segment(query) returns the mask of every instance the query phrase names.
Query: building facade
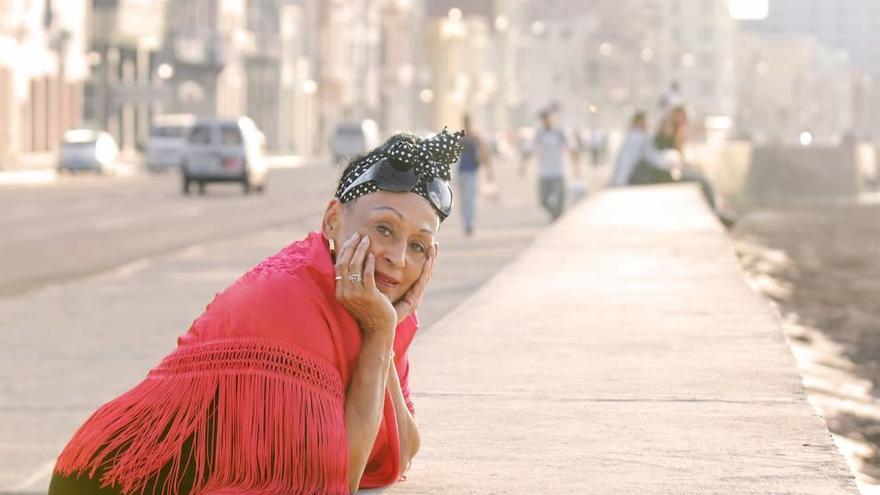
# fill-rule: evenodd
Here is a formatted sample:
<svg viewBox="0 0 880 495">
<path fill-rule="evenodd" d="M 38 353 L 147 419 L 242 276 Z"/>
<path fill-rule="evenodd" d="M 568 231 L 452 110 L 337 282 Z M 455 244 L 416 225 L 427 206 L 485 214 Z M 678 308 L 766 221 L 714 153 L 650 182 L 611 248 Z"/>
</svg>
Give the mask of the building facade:
<svg viewBox="0 0 880 495">
<path fill-rule="evenodd" d="M 92 8 L 89 25 L 89 48 L 88 56 L 90 72 L 86 85 L 83 119 L 88 126 L 109 131 L 124 151 L 132 152 L 144 148 L 148 139 L 151 116 L 161 110 L 161 103 L 167 99 L 166 89 L 157 71 L 158 63 L 158 54 L 164 34 L 166 2 L 145 0 L 91 0 Z"/>
<path fill-rule="evenodd" d="M 13 0 L 1 0 L 0 5 L 0 169 L 24 167 L 50 159 L 51 153 L 57 150 L 65 131 L 81 125 L 83 82 L 87 74 L 86 53 L 87 38 L 86 33 L 89 5 L 86 0 L 24 2 Z"/>
</svg>

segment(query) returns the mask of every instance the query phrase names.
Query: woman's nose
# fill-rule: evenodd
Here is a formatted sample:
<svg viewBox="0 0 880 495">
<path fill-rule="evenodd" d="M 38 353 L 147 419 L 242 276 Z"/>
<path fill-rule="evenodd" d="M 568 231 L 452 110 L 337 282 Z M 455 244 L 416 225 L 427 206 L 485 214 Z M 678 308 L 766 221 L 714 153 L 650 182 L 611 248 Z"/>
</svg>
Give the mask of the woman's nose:
<svg viewBox="0 0 880 495">
<path fill-rule="evenodd" d="M 405 266 L 406 254 L 405 244 L 401 243 L 391 243 L 385 247 L 383 254 L 385 258 L 390 264 L 396 268 L 402 268 Z"/>
</svg>

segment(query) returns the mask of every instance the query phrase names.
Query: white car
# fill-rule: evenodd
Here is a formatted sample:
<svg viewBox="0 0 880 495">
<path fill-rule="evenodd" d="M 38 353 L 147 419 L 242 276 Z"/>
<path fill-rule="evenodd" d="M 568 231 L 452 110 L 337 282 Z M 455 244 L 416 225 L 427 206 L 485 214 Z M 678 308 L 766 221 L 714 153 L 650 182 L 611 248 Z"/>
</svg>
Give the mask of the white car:
<svg viewBox="0 0 880 495">
<path fill-rule="evenodd" d="M 146 165 L 149 170 L 155 172 L 160 172 L 172 169 L 178 169 L 182 163 L 187 144 L 187 138 L 196 119 L 195 115 L 187 114 L 167 114 L 156 116 L 153 120 L 147 145 Z"/>
<path fill-rule="evenodd" d="M 268 166 L 264 151 L 265 137 L 252 120 L 246 117 L 239 118 L 199 118 L 190 131 L 181 167 L 183 194 L 189 194 L 191 185 L 197 183 L 200 195 L 204 193 L 206 184 L 213 182 L 236 182 L 241 184 L 245 195 L 254 190 L 261 193 L 265 189 L 268 176 Z"/>
<path fill-rule="evenodd" d="M 334 164 L 340 164 L 344 161 L 371 150 L 380 145 L 380 134 L 376 122 L 372 120 L 366 119 L 367 120 L 348 122 L 341 122 L 335 126 L 331 139 L 330 146 Z"/>
<path fill-rule="evenodd" d="M 119 149 L 114 139 L 108 132 L 85 129 L 78 129 L 65 132 L 58 156 L 58 172 L 66 172 L 91 171 L 103 174 L 116 172 L 119 155 Z"/>
</svg>

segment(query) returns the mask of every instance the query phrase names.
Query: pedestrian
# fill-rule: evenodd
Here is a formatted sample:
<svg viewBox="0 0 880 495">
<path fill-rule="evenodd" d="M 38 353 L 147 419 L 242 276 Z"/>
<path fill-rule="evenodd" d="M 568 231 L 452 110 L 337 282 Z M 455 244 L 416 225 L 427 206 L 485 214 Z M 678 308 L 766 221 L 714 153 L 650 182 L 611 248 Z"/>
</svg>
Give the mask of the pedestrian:
<svg viewBox="0 0 880 495">
<path fill-rule="evenodd" d="M 599 167 L 604 161 L 607 148 L 607 134 L 604 129 L 598 128 L 590 133 L 590 145 L 591 165 L 594 167 Z"/>
<path fill-rule="evenodd" d="M 463 118 L 463 125 L 465 136 L 461 142 L 463 149 L 461 157 L 458 163 L 457 178 L 459 205 L 462 217 L 464 232 L 466 236 L 471 236 L 474 232 L 477 209 L 477 203 L 479 195 L 479 170 L 485 170 L 487 182 L 494 181 L 491 164 L 491 156 L 488 145 L 476 131 L 472 128 L 470 116 L 465 114 Z"/>
<path fill-rule="evenodd" d="M 647 115 L 643 112 L 639 111 L 632 117 L 630 127 L 627 131 L 615 161 L 615 165 L 609 185 L 613 187 L 625 186 L 631 184 L 669 182 L 672 178 L 670 170 L 674 164 L 657 149 L 652 138 L 647 130 Z"/>
<path fill-rule="evenodd" d="M 550 214 L 551 220 L 555 221 L 564 212 L 566 197 L 565 164 L 565 154 L 569 155 L 574 168 L 576 177 L 580 177 L 579 160 L 577 149 L 570 142 L 564 131 L 556 126 L 556 109 L 552 107 L 544 110 L 539 114 L 542 122 L 541 128 L 537 131 L 531 144 L 525 151 L 520 168 L 520 175 L 525 175 L 532 155 L 537 155 L 538 169 L 538 190 L 540 202 L 543 208 Z"/>
<path fill-rule="evenodd" d="M 679 82 L 676 80 L 672 80 L 666 92 L 659 98 L 658 106 L 661 114 L 665 114 L 675 107 L 682 107 L 685 103 L 681 95 Z"/>
<path fill-rule="evenodd" d="M 436 232 L 451 211 L 450 166 L 459 159 L 461 133 L 444 132 L 424 140 L 408 134 L 396 134 L 383 145 L 352 161 L 345 169 L 323 216 L 322 228 L 263 261 L 214 298 L 205 311 L 178 340 L 178 345 L 140 384 L 100 408 L 78 430 L 58 458 L 48 494 L 215 493 L 279 494 L 292 493 L 348 494 L 360 488 L 382 487 L 397 482 L 420 447 L 419 432 L 414 421 L 408 382 L 410 366 L 407 351 L 418 327 L 415 311 L 434 270 L 438 252 Z"/>
</svg>

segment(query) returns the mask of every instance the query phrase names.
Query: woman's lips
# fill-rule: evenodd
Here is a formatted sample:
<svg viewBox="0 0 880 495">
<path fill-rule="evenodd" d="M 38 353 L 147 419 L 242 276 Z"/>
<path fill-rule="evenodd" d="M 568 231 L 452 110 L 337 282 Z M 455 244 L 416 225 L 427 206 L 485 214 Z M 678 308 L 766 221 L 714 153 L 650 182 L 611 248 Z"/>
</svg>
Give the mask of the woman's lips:
<svg viewBox="0 0 880 495">
<path fill-rule="evenodd" d="M 397 286 L 400 282 L 396 279 L 383 273 L 379 272 L 375 272 L 375 279 L 378 286 L 389 288 L 393 288 Z"/>
</svg>

